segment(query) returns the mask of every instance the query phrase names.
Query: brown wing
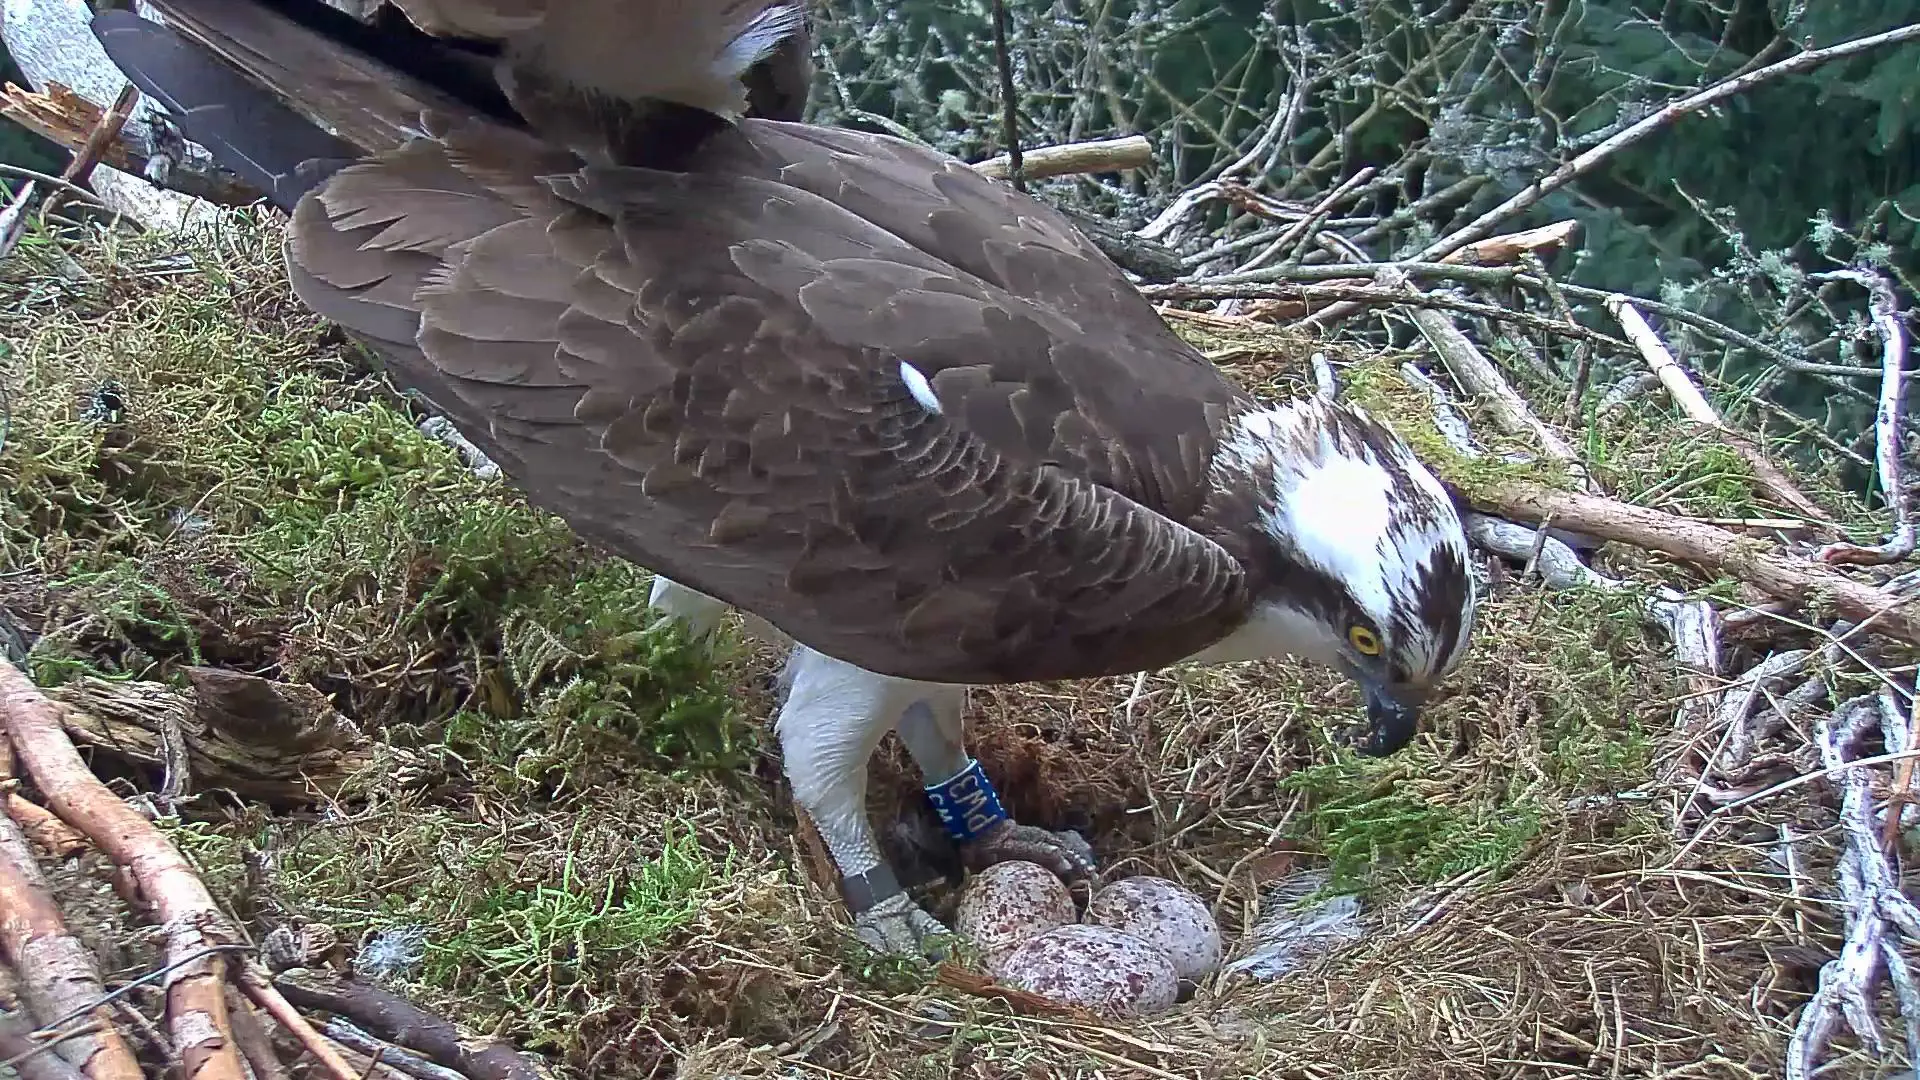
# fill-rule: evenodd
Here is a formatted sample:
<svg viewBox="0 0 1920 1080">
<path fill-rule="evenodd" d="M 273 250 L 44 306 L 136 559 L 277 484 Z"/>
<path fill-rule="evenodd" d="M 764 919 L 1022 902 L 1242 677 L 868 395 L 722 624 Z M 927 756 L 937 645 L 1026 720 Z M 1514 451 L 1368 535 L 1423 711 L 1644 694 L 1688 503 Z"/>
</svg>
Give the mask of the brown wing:
<svg viewBox="0 0 1920 1080">
<path fill-rule="evenodd" d="M 1248 399 L 1189 345 L 1177 337 L 1115 265 L 1056 210 L 931 149 L 892 136 L 767 121 L 749 121 L 743 126 L 763 162 L 781 182 L 815 193 L 952 267 L 1049 312 L 1072 347 L 985 356 L 957 356 L 921 365 L 953 415 L 1002 451 L 1065 462 L 1181 521 L 1199 511 L 1221 419 Z"/>
<path fill-rule="evenodd" d="M 390 320 L 395 290 L 425 255 L 441 265 L 416 294 L 423 382 L 447 386 L 463 416 L 481 416 L 528 495 L 633 560 L 763 617 L 802 642 L 880 672 L 935 681 L 994 681 L 1085 677 L 1164 665 L 1203 647 L 1237 622 L 1245 599 L 1241 570 L 1223 549 L 1134 501 L 1038 455 L 1011 452 L 915 402 L 898 368 L 902 358 L 942 373 L 1005 358 L 1009 371 L 1077 370 L 1103 362 L 1065 318 L 994 288 L 811 193 L 753 178 L 590 168 L 538 187 L 524 137 L 467 128 L 450 134 L 446 153 L 428 143 L 340 173 L 296 214 L 293 253 L 307 302 L 354 327 Z M 1029 417 L 1056 431 L 1060 415 L 1041 408 Z M 392 351 L 396 368 L 419 366 L 405 348 Z M 476 186 L 493 194 L 484 208 L 472 205 Z M 373 272 L 384 260 L 401 269 L 386 278 Z"/>
</svg>

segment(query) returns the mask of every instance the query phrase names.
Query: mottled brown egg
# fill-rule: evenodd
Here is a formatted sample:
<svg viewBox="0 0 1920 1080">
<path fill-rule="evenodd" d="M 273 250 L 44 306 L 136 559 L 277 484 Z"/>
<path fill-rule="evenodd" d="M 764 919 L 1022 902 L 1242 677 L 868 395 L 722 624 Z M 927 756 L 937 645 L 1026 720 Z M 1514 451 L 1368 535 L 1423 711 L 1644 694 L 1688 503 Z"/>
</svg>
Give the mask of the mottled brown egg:
<svg viewBox="0 0 1920 1080">
<path fill-rule="evenodd" d="M 1014 948 L 1044 931 L 1075 922 L 1076 908 L 1066 885 L 1053 872 L 1033 862 L 1009 861 L 991 865 L 969 879 L 960 898 L 954 929 L 978 947 L 989 973 L 997 975 L 1001 963 Z"/>
<path fill-rule="evenodd" d="M 1163 951 L 1127 933 L 1106 926 L 1071 924 L 1051 929 L 1024 942 L 1005 959 L 998 979 L 1005 984 L 1052 1000 L 1115 1016 L 1145 1015 L 1170 1009 L 1178 999 L 1178 978 L 1170 957 Z"/>
<path fill-rule="evenodd" d="M 1223 950 L 1220 931 L 1206 904 L 1193 892 L 1170 880 L 1147 875 L 1115 881 L 1098 892 L 1090 901 L 1083 922 L 1118 929 L 1168 953 L 1180 978 L 1195 980 L 1206 977 L 1218 968 Z"/>
</svg>

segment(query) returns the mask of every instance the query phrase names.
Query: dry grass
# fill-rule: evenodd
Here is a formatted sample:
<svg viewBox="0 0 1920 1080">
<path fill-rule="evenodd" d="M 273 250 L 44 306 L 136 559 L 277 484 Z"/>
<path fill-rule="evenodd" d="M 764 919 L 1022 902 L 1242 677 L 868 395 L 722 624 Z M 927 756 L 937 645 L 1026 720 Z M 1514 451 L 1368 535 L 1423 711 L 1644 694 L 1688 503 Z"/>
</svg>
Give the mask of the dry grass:
<svg viewBox="0 0 1920 1080">
<path fill-rule="evenodd" d="M 81 671 L 163 680 L 182 662 L 209 662 L 316 683 L 397 751 L 333 806 L 262 807 L 202 791 L 166 822 L 249 930 L 325 925 L 348 955 L 392 957 L 395 985 L 481 1030 L 509 1034 L 585 1075 L 713 1077 L 1764 1076 L 1777 1074 L 1787 1033 L 1837 939 L 1830 905 L 1769 860 L 1775 821 L 1800 822 L 1811 866 L 1830 858 L 1822 787 L 1811 784 L 1724 818 L 1684 855 L 1673 821 L 1692 784 L 1671 765 L 1709 732 L 1676 730 L 1680 683 L 1662 645 L 1623 597 L 1543 593 L 1508 574 L 1494 585 L 1479 646 L 1412 749 L 1384 763 L 1352 759 L 1326 738 L 1357 711 L 1351 692 L 1325 674 L 1273 663 L 976 694 L 974 743 L 1016 814 L 1035 823 L 1087 829 L 1112 872 L 1174 876 L 1213 899 L 1231 943 L 1271 907 L 1271 888 L 1295 869 L 1321 865 L 1366 902 L 1364 937 L 1279 981 L 1218 977 L 1172 1014 L 1123 1025 L 1027 1014 L 853 949 L 829 884 L 811 872 L 764 728 L 774 653 L 740 641 L 711 668 L 670 633 L 638 630 L 646 575 L 596 554 L 415 431 L 401 401 L 286 295 L 271 227 L 242 223 L 184 255 L 102 242 L 31 246 L 6 265 L 0 296 L 11 426 L 0 462 L 0 612 L 34 638 L 33 674 L 51 682 Z M 1274 390 L 1297 381 L 1298 341 L 1267 334 L 1204 343 L 1254 383 Z M 905 755 L 891 742 L 875 764 L 875 810 L 907 821 L 922 812 Z M 1618 471 L 1676 467 L 1674 444 L 1646 420 L 1609 434 Z M 114 979 L 145 970 L 148 948 L 115 914 L 94 921 Z M 1357 390 L 1418 412 L 1388 379 L 1395 359 L 1349 369 Z M 65 870 L 62 897 L 102 910 L 97 866 Z M 1738 478 L 1712 473 L 1717 508 L 1752 498 Z M 1856 1055 L 1831 1075 L 1890 1075 Z"/>
</svg>

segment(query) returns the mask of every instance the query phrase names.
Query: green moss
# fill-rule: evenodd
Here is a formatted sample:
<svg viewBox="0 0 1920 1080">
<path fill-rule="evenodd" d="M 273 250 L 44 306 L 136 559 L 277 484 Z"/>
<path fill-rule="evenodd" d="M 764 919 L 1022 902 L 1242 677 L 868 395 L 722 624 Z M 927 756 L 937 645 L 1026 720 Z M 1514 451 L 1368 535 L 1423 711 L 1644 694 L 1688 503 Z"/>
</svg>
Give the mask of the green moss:
<svg viewBox="0 0 1920 1080">
<path fill-rule="evenodd" d="M 645 571 L 583 545 L 558 518 L 529 507 L 509 485 L 476 477 L 450 448 L 422 434 L 401 395 L 323 339 L 324 326 L 277 291 L 241 290 L 210 248 L 191 251 L 193 275 L 133 274 L 149 253 L 132 244 L 94 253 L 97 288 L 114 299 L 86 296 L 34 315 L 0 364 L 12 392 L 13 428 L 0 463 L 0 565 L 43 580 L 50 604 L 30 663 L 34 676 L 56 682 L 79 671 L 163 679 L 180 664 L 218 663 L 320 685 L 352 716 L 425 746 L 451 734 L 488 779 L 548 792 L 603 781 L 630 769 L 734 770 L 752 749 L 752 736 L 704 657 L 675 629 L 648 626 Z"/>
</svg>

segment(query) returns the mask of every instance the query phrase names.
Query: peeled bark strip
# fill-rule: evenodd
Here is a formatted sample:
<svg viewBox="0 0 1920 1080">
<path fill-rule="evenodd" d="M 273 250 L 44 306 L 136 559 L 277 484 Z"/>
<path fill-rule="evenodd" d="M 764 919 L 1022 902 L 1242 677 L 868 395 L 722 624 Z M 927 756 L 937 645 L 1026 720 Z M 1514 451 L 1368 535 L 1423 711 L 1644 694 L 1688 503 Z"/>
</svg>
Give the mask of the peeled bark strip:
<svg viewBox="0 0 1920 1080">
<path fill-rule="evenodd" d="M 16 755 L 63 820 L 82 830 L 111 860 L 128 869 L 166 934 L 165 962 L 175 966 L 166 979 L 167 1017 L 182 1080 L 243 1080 L 245 1072 L 231 1036 L 224 992 L 227 959 L 218 951 L 192 958 L 209 947 L 236 942 L 215 902 L 184 856 L 147 820 L 125 804 L 92 774 L 62 730 L 57 708 L 12 664 L 0 659 L 0 711 Z"/>
<path fill-rule="evenodd" d="M 0 816 L 0 951 L 18 975 L 20 994 L 38 1024 L 51 1024 L 104 997 L 105 989 L 90 951 L 70 934 L 33 857 L 26 838 L 10 819 Z M 131 1049 L 114 1028 L 111 1011 L 103 1006 L 90 1011 L 100 1030 L 64 1040 L 50 1052 L 83 1070 L 90 1080 L 142 1080 L 142 1073 Z"/>
<path fill-rule="evenodd" d="M 8 793 L 5 797 L 5 811 L 24 836 L 37 848 L 54 858 L 63 858 L 82 853 L 89 846 L 84 836 L 64 823 L 54 814 L 18 794 Z"/>
<path fill-rule="evenodd" d="M 274 975 L 273 985 L 297 1006 L 339 1014 L 379 1038 L 420 1054 L 435 1063 L 465 1074 L 473 1080 L 548 1080 L 549 1074 L 536 1060 L 505 1043 L 464 1034 L 452 1022 L 430 1014 L 399 997 L 375 986 L 298 969 Z"/>
</svg>

